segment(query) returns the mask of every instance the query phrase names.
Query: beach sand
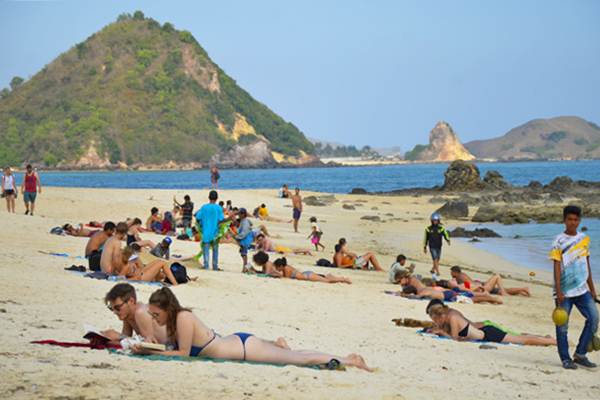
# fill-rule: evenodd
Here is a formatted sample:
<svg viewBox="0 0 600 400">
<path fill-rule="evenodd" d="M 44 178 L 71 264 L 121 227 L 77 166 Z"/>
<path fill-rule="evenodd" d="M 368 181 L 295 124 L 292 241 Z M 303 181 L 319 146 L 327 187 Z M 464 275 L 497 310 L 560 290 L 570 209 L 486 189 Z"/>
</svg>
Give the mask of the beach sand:
<svg viewBox="0 0 600 400">
<path fill-rule="evenodd" d="M 163 210 L 171 206 L 172 195 L 189 193 L 197 206 L 203 203 L 208 191 L 83 189 L 71 188 L 43 188 L 35 217 L 25 216 L 20 197 L 17 216 L 1 211 L 0 291 L 0 397 L 6 398 L 88 399 L 169 398 L 318 399 L 322 398 L 415 399 L 479 398 L 484 399 L 599 399 L 600 395 L 598 372 L 562 370 L 555 348 L 503 346 L 483 351 L 478 344 L 433 339 L 416 334 L 416 329 L 396 327 L 390 320 L 405 317 L 425 319 L 425 301 L 407 300 L 382 293 L 400 288 L 387 283 L 387 273 L 339 270 L 313 267 L 316 258 L 331 258 L 331 250 L 339 237 L 347 237 L 351 249 L 358 253 L 368 250 L 375 251 L 386 270 L 400 252 L 417 263 L 417 273 L 428 275 L 430 258 L 422 253 L 422 232 L 434 207 L 426 197 L 388 197 L 335 195 L 338 202 L 326 207 L 306 206 L 298 235 L 294 234 L 290 223 L 266 222 L 270 231 L 283 237 L 274 241 L 286 246 L 310 247 L 308 216 L 318 217 L 327 251 L 311 257 L 288 255 L 288 262 L 298 268 L 347 276 L 353 280 L 353 285 L 334 285 L 242 275 L 238 248 L 231 244 L 221 245 L 221 273 L 192 269 L 187 272 L 199 280 L 173 288 L 182 305 L 192 307 L 199 318 L 222 335 L 244 330 L 271 340 L 283 335 L 294 349 L 314 349 L 340 355 L 359 352 L 376 371 L 372 373 L 350 368 L 344 372 L 233 363 L 150 361 L 100 351 L 29 344 L 33 340 L 82 341 L 84 322 L 100 327 L 120 329 L 120 323 L 101 301 L 114 282 L 92 280 L 62 269 L 73 264 L 86 264 L 86 260 L 73 258 L 82 254 L 87 239 L 52 235 L 47 232 L 56 225 L 94 220 L 120 220 L 138 215 L 144 221 L 153 205 Z M 554 328 L 550 316 L 553 307 L 549 275 L 539 272 L 536 277 L 547 284 L 531 284 L 533 298 L 506 297 L 504 305 L 453 305 L 473 321 L 489 319 L 519 331 L 554 335 Z M 496 271 L 513 276 L 508 285 L 519 286 L 529 280 L 528 271 L 465 243 L 456 242 L 444 248 L 442 274 L 448 276 L 448 265 L 458 264 L 477 271 Z M 270 190 L 221 191 L 221 198 L 251 209 L 264 201 L 274 216 L 287 221 L 291 215 L 290 201 L 276 198 L 276 191 Z M 197 253 L 199 244 L 174 240 L 171 253 L 189 255 Z M 576 312 L 572 313 L 570 341 L 575 342 L 582 327 L 582 317 Z M 139 299 L 145 302 L 156 287 L 136 284 Z M 384 222 L 360 220 L 365 215 L 378 215 Z M 40 252 L 70 253 L 70 258 L 52 256 Z M 355 204 L 356 210 L 342 210 L 342 204 Z M 145 239 L 161 240 L 158 235 L 144 234 Z M 600 363 L 600 354 L 593 353 L 590 360 Z"/>
</svg>

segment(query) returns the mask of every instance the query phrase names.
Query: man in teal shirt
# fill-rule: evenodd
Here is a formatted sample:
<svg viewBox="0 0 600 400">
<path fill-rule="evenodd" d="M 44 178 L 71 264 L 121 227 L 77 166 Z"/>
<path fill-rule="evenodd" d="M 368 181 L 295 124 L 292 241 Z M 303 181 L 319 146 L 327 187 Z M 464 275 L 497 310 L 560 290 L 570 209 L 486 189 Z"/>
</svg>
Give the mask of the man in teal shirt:
<svg viewBox="0 0 600 400">
<path fill-rule="evenodd" d="M 213 270 L 219 270 L 218 263 L 218 251 L 219 241 L 215 240 L 218 230 L 219 225 L 224 219 L 222 207 L 217 204 L 218 194 L 215 190 L 211 190 L 209 194 L 209 203 L 203 205 L 199 211 L 194 215 L 202 230 L 202 244 L 204 265 L 204 269 L 209 269 L 209 249 L 212 248 L 212 266 Z"/>
</svg>

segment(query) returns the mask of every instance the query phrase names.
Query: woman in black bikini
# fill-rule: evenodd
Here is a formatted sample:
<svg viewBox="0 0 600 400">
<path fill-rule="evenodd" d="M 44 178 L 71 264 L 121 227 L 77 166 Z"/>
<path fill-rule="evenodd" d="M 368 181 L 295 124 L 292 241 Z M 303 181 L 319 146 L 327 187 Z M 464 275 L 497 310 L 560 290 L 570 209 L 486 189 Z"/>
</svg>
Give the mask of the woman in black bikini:
<svg viewBox="0 0 600 400">
<path fill-rule="evenodd" d="M 477 323 L 472 322 L 465 318 L 463 314 L 456 310 L 452 309 L 447 306 L 440 300 L 432 300 L 427 306 L 426 311 L 434 323 L 434 327 L 429 332 L 446 337 L 450 337 L 456 340 L 480 340 L 489 342 L 508 343 L 527 345 L 547 346 L 556 345 L 556 338 L 528 334 L 512 335 L 494 326 Z"/>
<path fill-rule="evenodd" d="M 340 357 L 319 352 L 307 351 L 292 351 L 282 337 L 274 341 L 268 341 L 247 333 L 237 333 L 226 336 L 220 336 L 210 329 L 193 314 L 190 309 L 182 307 L 170 289 L 162 288 L 152 294 L 149 300 L 148 311 L 154 320 L 161 326 L 166 326 L 169 339 L 176 344 L 176 350 L 162 352 L 145 350 L 136 345 L 133 349 L 134 353 L 142 353 L 181 356 L 196 356 L 230 360 L 242 360 L 287 365 L 325 365 L 331 369 L 341 366 L 352 366 L 372 372 L 362 357 L 356 354 L 351 354 L 345 357 Z"/>
</svg>

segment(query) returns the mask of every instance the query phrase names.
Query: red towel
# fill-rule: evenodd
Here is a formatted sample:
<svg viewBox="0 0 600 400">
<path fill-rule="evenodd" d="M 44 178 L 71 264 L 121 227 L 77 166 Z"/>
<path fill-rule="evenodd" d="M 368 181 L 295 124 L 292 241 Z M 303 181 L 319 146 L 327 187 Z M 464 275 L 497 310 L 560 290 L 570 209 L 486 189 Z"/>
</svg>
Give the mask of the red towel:
<svg viewBox="0 0 600 400">
<path fill-rule="evenodd" d="M 63 347 L 81 347 L 101 350 L 108 349 L 121 349 L 121 344 L 110 344 L 112 343 L 99 344 L 101 343 L 93 344 L 90 342 L 86 343 L 72 342 L 61 342 L 53 340 L 43 340 L 39 341 L 33 341 L 29 343 L 36 344 L 51 345 Z"/>
</svg>

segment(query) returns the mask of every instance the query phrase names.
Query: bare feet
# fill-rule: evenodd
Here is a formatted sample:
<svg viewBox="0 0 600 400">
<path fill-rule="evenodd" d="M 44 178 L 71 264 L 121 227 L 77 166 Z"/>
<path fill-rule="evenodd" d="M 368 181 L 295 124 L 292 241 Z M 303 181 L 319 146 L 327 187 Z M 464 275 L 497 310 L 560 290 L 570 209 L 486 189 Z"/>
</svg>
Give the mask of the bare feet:
<svg viewBox="0 0 600 400">
<path fill-rule="evenodd" d="M 353 353 L 347 356 L 342 363 L 349 366 L 353 366 L 367 371 L 370 372 L 374 372 L 374 369 L 368 367 L 365 361 L 362 356 Z"/>
<path fill-rule="evenodd" d="M 287 343 L 287 342 L 283 337 L 279 337 L 278 339 L 274 341 L 274 343 L 276 346 L 284 349 L 291 350 L 291 349 Z"/>
</svg>

